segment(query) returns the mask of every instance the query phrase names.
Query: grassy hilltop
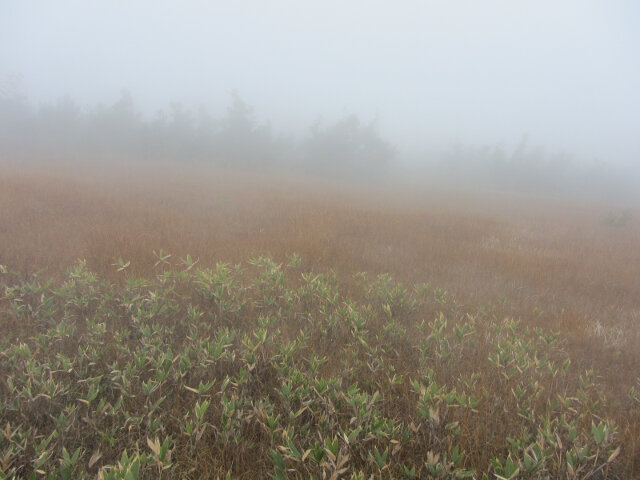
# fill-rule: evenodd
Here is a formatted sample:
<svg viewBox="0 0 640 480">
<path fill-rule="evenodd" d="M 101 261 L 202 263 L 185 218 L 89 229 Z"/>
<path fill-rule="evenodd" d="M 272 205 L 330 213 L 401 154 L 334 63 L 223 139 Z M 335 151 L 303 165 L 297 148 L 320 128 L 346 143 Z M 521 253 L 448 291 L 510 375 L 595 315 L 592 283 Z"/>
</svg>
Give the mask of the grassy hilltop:
<svg viewBox="0 0 640 480">
<path fill-rule="evenodd" d="M 640 473 L 640 397 L 637 319 L 638 229 L 633 212 L 625 226 L 610 226 L 605 207 L 523 196 L 505 204 L 500 194 L 432 192 L 422 197 L 406 191 L 353 187 L 349 194 L 337 193 L 330 186 L 280 178 L 268 187 L 247 176 L 227 181 L 215 175 L 195 181 L 179 175 L 139 180 L 61 176 L 7 171 L 0 189 L 0 478 L 477 478 L 636 478 Z"/>
</svg>

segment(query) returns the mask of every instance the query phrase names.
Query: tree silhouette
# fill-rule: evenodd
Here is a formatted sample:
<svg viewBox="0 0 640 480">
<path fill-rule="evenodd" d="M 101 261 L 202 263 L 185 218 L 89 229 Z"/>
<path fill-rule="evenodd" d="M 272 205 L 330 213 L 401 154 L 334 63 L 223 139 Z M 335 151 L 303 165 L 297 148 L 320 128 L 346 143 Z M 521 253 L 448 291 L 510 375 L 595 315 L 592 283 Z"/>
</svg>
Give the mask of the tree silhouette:
<svg viewBox="0 0 640 480">
<path fill-rule="evenodd" d="M 379 136 L 375 120 L 364 126 L 356 115 L 348 115 L 332 125 L 324 128 L 319 118 L 311 127 L 310 135 L 305 144 L 308 162 L 311 170 L 337 175 L 343 173 L 351 175 L 377 172 L 387 166 L 394 153 L 392 146 Z"/>
</svg>

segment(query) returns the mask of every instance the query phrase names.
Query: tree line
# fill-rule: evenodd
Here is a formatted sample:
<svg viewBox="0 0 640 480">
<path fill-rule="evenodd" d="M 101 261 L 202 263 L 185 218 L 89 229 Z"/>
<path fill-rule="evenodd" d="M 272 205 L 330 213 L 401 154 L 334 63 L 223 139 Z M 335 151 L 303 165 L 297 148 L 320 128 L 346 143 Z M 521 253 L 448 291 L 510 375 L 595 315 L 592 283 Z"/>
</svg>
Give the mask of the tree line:
<svg viewBox="0 0 640 480">
<path fill-rule="evenodd" d="M 0 81 L 0 155 L 13 159 L 28 159 L 98 161 L 117 159 L 201 162 L 223 166 L 255 169 L 282 168 L 308 173 L 340 177 L 373 178 L 396 171 L 404 159 L 396 147 L 380 134 L 376 120 L 363 122 L 355 115 L 347 115 L 330 124 L 317 119 L 302 138 L 295 139 L 274 132 L 269 123 L 259 121 L 253 108 L 236 92 L 232 92 L 226 110 L 215 116 L 204 107 L 190 108 L 174 101 L 153 116 L 144 116 L 137 110 L 131 94 L 124 89 L 114 103 L 82 107 L 69 97 L 35 106 L 10 83 Z M 410 165 L 411 175 L 424 175 L 425 179 L 440 179 L 538 192 L 568 193 L 606 197 L 631 197 L 640 203 L 640 169 L 616 167 L 614 162 L 586 162 L 566 152 L 547 152 L 544 147 L 531 144 L 525 134 L 511 151 L 500 145 L 475 146 L 457 143 L 445 150 L 421 154 L 403 165 Z"/>
<path fill-rule="evenodd" d="M 64 158 L 86 157 L 92 159 L 129 157 L 139 159 L 146 159 L 209 162 L 226 166 L 250 167 L 289 166 L 307 170 L 314 173 L 336 174 L 370 172 L 379 172 L 389 167 L 395 151 L 392 145 L 379 134 L 375 121 L 363 122 L 355 115 L 348 115 L 328 125 L 318 120 L 311 125 L 306 136 L 298 140 L 275 134 L 269 124 L 258 122 L 253 108 L 236 92 L 232 92 L 228 107 L 222 115 L 215 117 L 205 107 L 189 108 L 177 102 L 173 102 L 150 118 L 143 116 L 136 108 L 131 94 L 123 89 L 117 101 L 109 105 L 99 105 L 83 108 L 68 96 L 34 108 L 23 95 L 0 95 L 0 153 L 13 157 Z"/>
</svg>

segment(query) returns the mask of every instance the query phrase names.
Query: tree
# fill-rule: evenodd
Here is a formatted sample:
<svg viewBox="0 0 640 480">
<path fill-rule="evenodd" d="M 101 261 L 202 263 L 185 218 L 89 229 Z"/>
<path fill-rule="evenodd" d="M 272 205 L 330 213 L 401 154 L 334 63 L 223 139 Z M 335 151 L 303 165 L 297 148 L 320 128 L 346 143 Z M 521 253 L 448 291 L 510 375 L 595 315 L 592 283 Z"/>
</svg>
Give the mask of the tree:
<svg viewBox="0 0 640 480">
<path fill-rule="evenodd" d="M 232 101 L 227 110 L 227 114 L 220 122 L 220 130 L 218 134 L 218 144 L 224 160 L 231 161 L 235 163 L 268 163 L 272 158 L 272 139 L 271 130 L 268 124 L 258 126 L 254 114 L 254 109 L 244 101 L 236 91 L 231 91 Z"/>
<path fill-rule="evenodd" d="M 313 171 L 335 175 L 366 175 L 378 172 L 387 166 L 394 153 L 392 146 L 380 137 L 375 120 L 367 124 L 363 125 L 356 115 L 348 115 L 332 125 L 324 128 L 319 118 L 311 127 L 310 136 L 305 143 L 306 156 L 310 167 Z"/>
<path fill-rule="evenodd" d="M 21 151 L 21 145 L 30 141 L 30 132 L 32 116 L 32 112 L 24 92 L 22 75 L 10 74 L 0 78 L 0 147 L 3 153 L 15 153 Z"/>
</svg>

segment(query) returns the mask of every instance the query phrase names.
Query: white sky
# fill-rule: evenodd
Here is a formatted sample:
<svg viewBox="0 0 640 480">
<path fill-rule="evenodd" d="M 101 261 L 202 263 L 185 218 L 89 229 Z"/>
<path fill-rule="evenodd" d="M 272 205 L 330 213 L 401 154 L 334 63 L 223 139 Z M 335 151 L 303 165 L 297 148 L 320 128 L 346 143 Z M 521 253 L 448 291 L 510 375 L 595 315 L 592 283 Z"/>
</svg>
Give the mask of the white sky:
<svg viewBox="0 0 640 480">
<path fill-rule="evenodd" d="M 35 102 L 50 101 L 67 94 L 84 105 L 117 100 L 121 87 L 130 90 L 139 108 L 150 113 L 176 99 L 189 106 L 208 105 L 214 116 L 222 116 L 233 88 L 265 119 L 270 119 L 276 131 L 303 133 L 318 114 L 330 122 L 351 112 L 368 121 L 378 115 L 381 131 L 394 142 L 407 147 L 426 146 L 460 140 L 464 142 L 512 145 L 526 132 L 534 143 L 543 143 L 552 150 L 565 148 L 589 159 L 597 157 L 606 162 L 640 162 L 640 0 L 482 0 L 403 1 L 325 0 L 199 1 L 3 0 L 0 4 L 0 74 L 22 74 L 27 95 Z"/>
</svg>

